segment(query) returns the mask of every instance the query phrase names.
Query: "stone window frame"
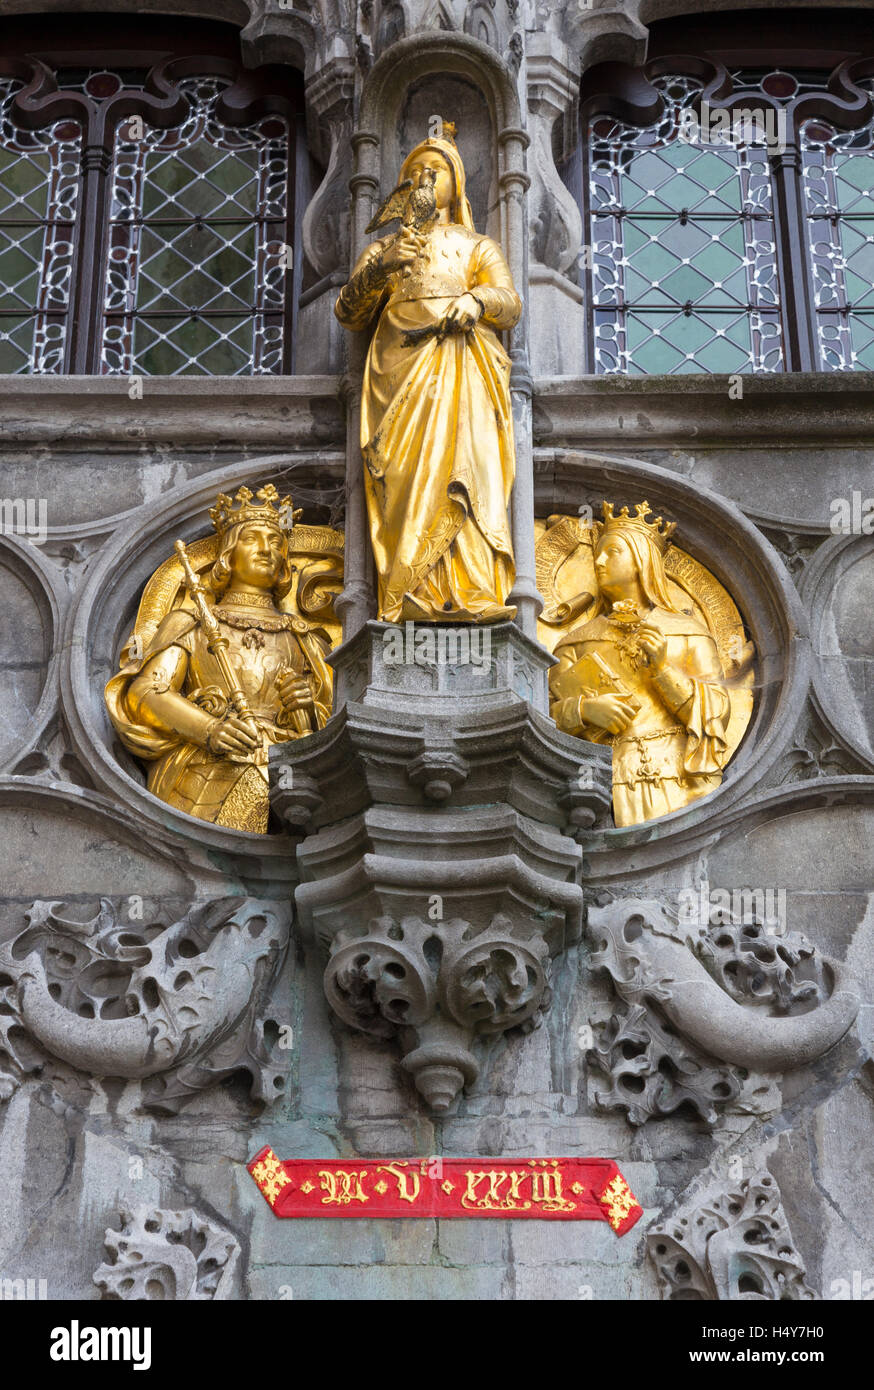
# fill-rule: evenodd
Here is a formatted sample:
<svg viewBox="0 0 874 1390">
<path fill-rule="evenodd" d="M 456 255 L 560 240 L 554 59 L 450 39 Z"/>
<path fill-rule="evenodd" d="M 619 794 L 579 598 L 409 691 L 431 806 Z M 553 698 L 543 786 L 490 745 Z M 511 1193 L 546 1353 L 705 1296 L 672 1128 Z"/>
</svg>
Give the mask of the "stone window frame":
<svg viewBox="0 0 874 1390">
<path fill-rule="evenodd" d="M 39 132 L 78 123 L 81 133 L 77 212 L 60 230 L 72 243 L 66 340 L 60 362 L 58 353 L 46 374 L 113 375 L 101 363 L 105 289 L 110 237 L 110 203 L 116 131 L 133 117 L 141 116 L 147 128 L 172 129 L 183 121 L 189 106 L 178 86 L 195 76 L 216 77 L 226 83 L 216 108 L 229 130 L 273 114 L 285 121 L 289 138 L 284 240 L 292 247 L 284 303 L 281 376 L 295 372 L 294 345 L 303 258 L 300 231 L 306 196 L 307 147 L 303 77 L 295 68 L 275 65 L 246 69 L 241 59 L 239 30 L 227 24 L 173 18 L 105 23 L 91 36 L 79 17 L 58 17 L 45 37 L 35 24 L 12 18 L 3 22 L 0 76 L 20 83 L 10 106 L 14 125 L 23 131 Z M 121 89 L 102 101 L 64 84 L 67 75 L 84 69 L 117 71 L 124 80 Z"/>
</svg>

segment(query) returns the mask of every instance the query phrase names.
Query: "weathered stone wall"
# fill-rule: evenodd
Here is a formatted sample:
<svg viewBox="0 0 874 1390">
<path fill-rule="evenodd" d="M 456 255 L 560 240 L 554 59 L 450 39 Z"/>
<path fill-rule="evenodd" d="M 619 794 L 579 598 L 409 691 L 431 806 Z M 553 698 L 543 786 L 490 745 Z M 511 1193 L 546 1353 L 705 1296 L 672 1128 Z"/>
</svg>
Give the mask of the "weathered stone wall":
<svg viewBox="0 0 874 1390">
<path fill-rule="evenodd" d="M 739 401 L 719 378 L 582 377 L 583 300 L 575 272 L 582 220 L 553 160 L 573 143 L 579 74 L 597 61 L 643 59 L 648 24 L 679 11 L 723 9 L 639 0 L 598 7 L 505 0 L 348 6 L 335 0 L 283 8 L 274 0 L 169 7 L 239 25 L 247 63 L 290 62 L 306 71 L 310 148 L 325 172 L 303 222 L 308 281 L 299 322 L 301 376 L 291 379 L 146 379 L 142 399 L 129 400 L 126 380 L 0 379 L 0 495 L 46 500 L 49 535 L 39 546 L 16 534 L 0 536 L 0 843 L 4 844 L 0 954 L 52 903 L 61 918 L 89 922 L 104 897 L 120 926 L 172 925 L 195 903 L 239 894 L 268 900 L 281 918 L 298 881 L 297 836 L 259 838 L 196 823 L 146 796 L 141 772 L 114 740 L 101 697 L 145 582 L 179 536 L 197 535 L 214 494 L 256 479 L 289 485 L 310 520 L 342 524 L 347 480 L 347 636 L 374 613 L 359 497 L 356 404 L 357 347 L 347 352 L 330 309 L 378 196 L 390 190 L 400 154 L 432 111 L 459 119 L 479 225 L 501 239 L 529 309 L 511 342 L 519 460 L 514 518 L 521 626 L 535 633 L 534 549 L 525 518 L 643 497 L 679 522 L 679 536 L 733 593 L 757 647 L 760 675 L 753 725 L 718 794 L 662 823 L 621 831 L 599 825 L 577 832 L 591 922 L 608 896 L 669 902 L 696 885 L 784 890 L 787 929 L 848 970 L 863 998 L 854 1027 L 823 1055 L 782 1073 L 723 1065 L 717 1101 L 703 1099 L 700 1054 L 679 1051 L 650 1021 L 646 1051 L 656 1082 L 623 1093 L 653 1106 L 645 1124 L 602 1102 L 611 1080 L 595 1062 L 618 998 L 606 970 L 591 971 L 596 929 L 554 961 L 552 1005 L 539 1029 L 477 1042 L 480 1074 L 443 1119 L 430 1117 L 393 1043 L 354 1033 L 329 1010 L 322 987 L 324 947 L 292 927 L 290 946 L 273 954 L 256 1011 L 235 1029 L 246 1045 L 211 1085 L 200 1075 L 166 1106 L 142 1078 L 74 1068 L 34 1044 L 16 1010 L 21 951 L 0 966 L 0 1278 L 47 1280 L 50 1297 L 97 1298 L 106 1227 L 121 1229 L 123 1210 L 192 1211 L 224 1240 L 218 1298 L 660 1298 L 669 1284 L 663 1255 L 646 1258 L 647 1232 L 714 1198 L 743 1204 L 757 1175 L 771 1175 L 782 1199 L 778 1261 L 826 1298 L 874 1276 L 874 1229 L 858 1185 L 871 1163 L 874 946 L 874 552 L 869 534 L 831 534 L 833 500 L 874 495 L 874 400 L 867 375 L 746 377 Z M 622 1240 L 604 1223 L 506 1221 L 276 1221 L 243 1166 L 266 1143 L 282 1158 L 431 1155 L 595 1155 L 616 1158 L 646 1214 Z M 699 1249 L 691 1257 L 712 1297 L 737 1295 Z M 164 1218 L 141 1244 L 148 1265 L 167 1256 Z M 91 9 L 86 5 L 9 1 L 4 14 Z M 180 1268 L 164 1292 L 184 1297 L 192 1271 Z M 251 1095 L 244 1073 L 272 1088 L 270 1105 Z M 665 1115 L 682 1082 L 695 1103 Z M 206 994 L 231 991 L 220 970 Z"/>
</svg>

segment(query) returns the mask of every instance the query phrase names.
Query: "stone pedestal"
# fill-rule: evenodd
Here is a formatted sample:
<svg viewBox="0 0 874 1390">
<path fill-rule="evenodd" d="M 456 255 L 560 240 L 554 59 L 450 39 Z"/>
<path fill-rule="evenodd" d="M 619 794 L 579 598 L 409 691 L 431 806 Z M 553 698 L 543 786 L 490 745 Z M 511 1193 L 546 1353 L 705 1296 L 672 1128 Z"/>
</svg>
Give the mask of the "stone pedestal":
<svg viewBox="0 0 874 1390">
<path fill-rule="evenodd" d="M 479 1070 L 472 1050 L 476 1036 L 536 1025 L 549 1000 L 550 960 L 579 939 L 581 928 L 580 848 L 572 834 L 610 804 L 609 781 L 588 747 L 560 733 L 536 707 L 545 705 L 550 655 L 508 623 L 472 629 L 370 623 L 332 657 L 344 705 L 321 732 L 305 741 L 278 746 L 271 754 L 272 807 L 291 829 L 308 832 L 297 850 L 302 881 L 295 895 L 299 923 L 329 954 L 324 987 L 333 1009 L 350 1025 L 378 1036 L 398 1035 L 419 1088 L 436 1110 L 445 1109 Z"/>
</svg>

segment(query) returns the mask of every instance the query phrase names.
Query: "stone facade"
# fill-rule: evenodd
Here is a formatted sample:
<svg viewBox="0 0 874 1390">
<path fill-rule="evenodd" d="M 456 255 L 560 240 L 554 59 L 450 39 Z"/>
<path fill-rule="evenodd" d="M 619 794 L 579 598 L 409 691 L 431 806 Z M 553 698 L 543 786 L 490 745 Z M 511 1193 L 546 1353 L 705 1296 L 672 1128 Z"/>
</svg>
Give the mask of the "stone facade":
<svg viewBox="0 0 874 1390">
<path fill-rule="evenodd" d="M 584 295 L 577 272 L 582 216 L 558 169 L 575 149 L 580 76 L 597 62 L 642 62 L 650 25 L 691 7 L 660 0 L 545 5 L 531 0 L 192 2 L 136 7 L 143 24 L 169 12 L 237 25 L 246 64 L 288 64 L 305 72 L 308 147 L 322 174 L 301 222 L 305 269 L 295 377 L 146 378 L 141 398 L 130 399 L 127 378 L 0 377 L 3 497 L 46 499 L 45 543 L 0 535 L 0 812 L 5 853 L 0 920 L 0 1279 L 47 1279 L 50 1297 L 572 1299 L 674 1298 L 690 1267 L 699 1297 L 834 1297 L 874 1276 L 874 1227 L 857 1191 L 870 1162 L 874 1029 L 874 551 L 870 535 L 831 533 L 832 501 L 874 495 L 874 397 L 867 373 L 748 376 L 737 400 L 721 377 L 584 376 Z M 477 226 L 500 240 L 527 310 L 509 338 L 518 466 L 512 506 L 518 616 L 493 690 L 400 690 L 375 667 L 373 587 L 357 439 L 362 345 L 345 345 L 331 308 L 374 209 L 433 111 L 457 120 Z M 101 699 L 146 581 L 180 537 L 194 537 L 215 494 L 255 480 L 289 488 L 309 519 L 345 527 L 344 652 L 335 661 L 344 706 L 329 727 L 274 767 L 274 806 L 284 828 L 265 838 L 195 821 L 148 796 L 140 771 L 115 739 Z M 532 518 L 648 497 L 735 598 L 759 655 L 755 716 L 719 792 L 661 822 L 613 829 L 598 753 L 557 732 L 547 715 Z M 265 1143 L 283 1158 L 437 1155 L 589 1155 L 616 1159 L 646 1214 L 622 1240 L 602 1223 L 505 1221 L 276 1221 L 244 1166 Z M 485 921 L 504 951 L 523 936 L 534 985 L 521 1028 L 468 1026 L 451 1059 L 431 1047 L 427 1010 L 406 1039 L 385 1010 L 356 1015 L 338 965 L 348 930 L 365 931 L 373 958 L 393 940 L 367 922 L 422 918 L 433 892 L 447 896 L 444 972 L 464 923 Z M 786 935 L 743 937 L 744 913 L 704 924 L 695 940 L 658 928 L 667 904 L 710 888 L 782 892 Z M 764 1204 L 778 1254 L 738 1273 L 732 1261 Z M 699 1028 L 704 993 L 683 1004 L 671 983 L 684 961 L 703 971 L 720 1004 Z M 90 11 L 86 4 L 7 0 L 3 15 Z M 633 911 L 647 924 L 649 955 L 624 931 Z M 125 1275 L 132 1246 L 161 1276 Z M 703 1211 L 708 1232 L 687 1233 Z M 216 1263 L 204 1276 L 203 1240 Z"/>
</svg>

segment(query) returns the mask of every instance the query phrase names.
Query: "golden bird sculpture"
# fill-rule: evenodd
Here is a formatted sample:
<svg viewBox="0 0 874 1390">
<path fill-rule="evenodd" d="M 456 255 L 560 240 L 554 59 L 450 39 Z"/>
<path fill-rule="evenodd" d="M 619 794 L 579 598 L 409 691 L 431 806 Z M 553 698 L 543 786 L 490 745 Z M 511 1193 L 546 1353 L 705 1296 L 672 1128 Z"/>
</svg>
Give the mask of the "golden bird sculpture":
<svg viewBox="0 0 874 1390">
<path fill-rule="evenodd" d="M 382 204 L 366 228 L 367 235 L 395 219 L 400 219 L 403 227 L 412 229 L 416 233 L 422 233 L 436 215 L 437 209 L 435 188 L 436 170 L 424 169 L 422 175 L 422 182 L 415 187 L 411 179 L 401 182 Z"/>
</svg>

